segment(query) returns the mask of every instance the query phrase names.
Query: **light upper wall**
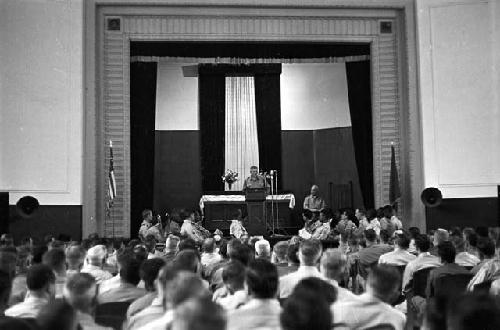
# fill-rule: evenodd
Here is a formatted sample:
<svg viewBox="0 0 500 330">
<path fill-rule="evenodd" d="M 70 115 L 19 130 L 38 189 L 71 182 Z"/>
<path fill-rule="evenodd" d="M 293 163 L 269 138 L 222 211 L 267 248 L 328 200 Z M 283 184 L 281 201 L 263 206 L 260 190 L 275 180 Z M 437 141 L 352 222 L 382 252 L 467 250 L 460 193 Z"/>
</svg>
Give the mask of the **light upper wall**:
<svg viewBox="0 0 500 330">
<path fill-rule="evenodd" d="M 347 95 L 347 86 L 345 64 L 341 63 L 334 64 L 283 64 L 280 78 L 281 90 L 281 114 L 282 130 L 307 130 L 351 126 Z M 197 77 L 183 77 L 182 66 L 194 65 L 191 63 L 184 64 L 160 62 L 157 89 L 156 130 L 199 130 L 198 119 L 198 92 Z"/>
<path fill-rule="evenodd" d="M 500 183 L 500 136 L 499 89 L 498 70 L 500 51 L 498 41 L 500 34 L 500 12 L 495 1 L 459 0 L 431 0 L 417 2 L 417 16 L 419 48 L 419 71 L 423 142 L 425 187 L 433 186 L 441 189 L 445 198 L 476 197 L 485 197 L 496 196 L 496 185 Z"/>
<path fill-rule="evenodd" d="M 37 197 L 41 203 L 46 205 L 55 204 L 76 205 L 81 204 L 82 177 L 83 111 L 82 95 L 83 23 L 83 0 L 60 1 L 44 0 L 1 0 L 0 5 L 1 38 L 0 43 L 0 107 L 1 111 L 0 124 L 0 190 L 10 191 L 10 203 L 15 203 L 21 196 L 30 195 Z"/>
</svg>

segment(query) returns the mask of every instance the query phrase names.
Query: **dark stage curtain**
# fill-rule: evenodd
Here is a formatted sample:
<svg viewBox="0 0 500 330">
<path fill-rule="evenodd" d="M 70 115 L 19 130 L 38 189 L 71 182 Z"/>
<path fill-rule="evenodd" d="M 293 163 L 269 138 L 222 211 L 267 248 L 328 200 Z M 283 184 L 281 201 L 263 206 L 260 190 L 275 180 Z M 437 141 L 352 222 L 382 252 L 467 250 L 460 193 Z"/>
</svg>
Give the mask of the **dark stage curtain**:
<svg viewBox="0 0 500 330">
<path fill-rule="evenodd" d="M 352 131 L 357 169 L 365 208 L 374 208 L 373 160 L 372 118 L 370 61 L 361 61 L 359 62 L 350 62 L 346 63 L 346 70 L 348 89 L 348 98 L 352 127 Z"/>
<path fill-rule="evenodd" d="M 157 62 L 132 62 L 130 69 L 130 143 L 131 175 L 131 236 L 136 238 L 142 219 L 141 213 L 143 209 L 152 208 L 154 189 L 154 165 L 155 143 L 155 110 L 156 98 L 157 66 Z"/>
<path fill-rule="evenodd" d="M 254 78 L 255 82 L 255 98 L 259 157 L 260 168 L 266 171 L 273 170 L 277 170 L 280 179 L 282 174 L 281 157 L 282 153 L 281 136 L 281 120 L 280 97 L 280 83 L 281 65 L 279 64 L 268 68 L 267 72 L 255 74 Z M 278 179 L 278 189 L 282 189 L 282 180 Z"/>
<path fill-rule="evenodd" d="M 202 191 L 221 191 L 225 189 L 221 177 L 224 171 L 225 123 L 225 77 L 223 73 L 215 71 L 216 66 L 210 65 L 199 65 L 199 78 L 198 82 L 199 90 L 199 114 L 201 157 Z"/>
</svg>

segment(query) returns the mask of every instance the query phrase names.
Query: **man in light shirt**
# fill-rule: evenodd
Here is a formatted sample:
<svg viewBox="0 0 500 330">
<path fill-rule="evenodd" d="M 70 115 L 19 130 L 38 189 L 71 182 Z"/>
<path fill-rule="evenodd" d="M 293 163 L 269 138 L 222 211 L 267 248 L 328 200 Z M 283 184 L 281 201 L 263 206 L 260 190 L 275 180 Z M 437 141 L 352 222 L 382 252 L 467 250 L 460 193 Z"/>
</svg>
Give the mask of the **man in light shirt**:
<svg viewBox="0 0 500 330">
<path fill-rule="evenodd" d="M 319 196 L 319 188 L 316 184 L 311 187 L 310 195 L 309 195 L 304 199 L 303 208 L 305 210 L 309 210 L 312 212 L 318 212 L 325 208 L 326 206 L 324 199 Z"/>
<path fill-rule="evenodd" d="M 320 212 L 319 221 L 321 222 L 321 226 L 317 227 L 314 231 L 311 236 L 311 238 L 321 240 L 326 240 L 331 230 L 330 223 L 331 220 L 333 216 L 333 214 L 330 208 L 325 208 Z"/>
<path fill-rule="evenodd" d="M 56 278 L 55 286 L 56 292 L 55 298 L 62 298 L 64 286 L 67 278 L 66 269 L 66 258 L 65 254 L 64 249 L 60 248 L 53 248 L 45 253 L 43 256 L 43 263 L 50 267 L 54 271 Z"/>
<path fill-rule="evenodd" d="M 56 278 L 54 273 L 50 267 L 46 265 L 41 264 L 39 265 L 33 265 L 28 271 L 26 281 L 28 289 L 27 295 L 23 302 L 17 304 L 12 306 L 5 311 L 5 316 L 21 318 L 36 318 L 40 312 L 55 296 L 55 282 Z"/>
<path fill-rule="evenodd" d="M 402 234 L 397 234 L 395 241 L 395 247 L 394 251 L 386 253 L 380 256 L 379 260 L 379 264 L 388 264 L 396 266 L 405 266 L 412 260 L 416 259 L 416 256 L 412 254 L 407 251 L 409 247 L 410 241 L 409 237 L 407 235 L 400 233 Z"/>
<path fill-rule="evenodd" d="M 92 275 L 96 280 L 97 284 L 99 284 L 106 280 L 112 278 L 112 274 L 104 269 L 103 271 L 103 266 L 106 258 L 107 252 L 107 248 L 103 245 L 97 245 L 87 250 L 87 263 L 81 270 L 82 273 L 88 273 Z"/>
<path fill-rule="evenodd" d="M 396 330 L 400 330 L 404 329 L 406 321 L 405 315 L 390 305 L 399 294 L 399 286 L 401 279 L 398 271 L 393 267 L 385 265 L 376 265 L 369 274 L 366 286 L 366 292 L 357 297 L 357 299 L 353 299 L 333 304 L 331 309 L 334 316 L 334 322 L 337 324 L 342 324 L 346 327 L 335 327 L 335 329 L 362 329 L 374 327 L 383 324 L 389 324 Z"/>
<path fill-rule="evenodd" d="M 248 298 L 247 292 L 244 286 L 245 276 L 245 266 L 241 262 L 234 260 L 224 265 L 222 275 L 224 285 L 226 289 L 227 295 L 222 297 L 214 294 L 214 301 L 221 305 L 226 310 L 230 311 L 238 308 L 243 305 L 247 302 Z"/>
<path fill-rule="evenodd" d="M 320 270 L 327 282 L 331 284 L 337 291 L 337 300 L 334 302 L 337 303 L 353 299 L 356 299 L 357 296 L 347 289 L 343 288 L 339 286 L 338 281 L 345 272 L 347 264 L 347 256 L 338 249 L 327 249 L 323 254 L 321 258 L 320 265 Z"/>
<path fill-rule="evenodd" d="M 415 246 L 418 253 L 417 258 L 411 261 L 406 265 L 405 270 L 403 276 L 403 280 L 402 287 L 405 288 L 409 284 L 413 277 L 413 274 L 419 270 L 427 268 L 432 268 L 442 266 L 439 258 L 430 254 L 429 251 L 431 243 L 429 237 L 424 234 L 418 234 L 415 239 Z"/>
<path fill-rule="evenodd" d="M 300 265 L 297 271 L 290 273 L 280 278 L 279 293 L 279 298 L 285 298 L 289 296 L 298 282 L 302 279 L 308 277 L 318 277 L 323 278 L 323 275 L 318 271 L 317 265 L 322 253 L 322 246 L 319 240 L 310 239 L 302 242 L 301 241 L 298 254 Z"/>
<path fill-rule="evenodd" d="M 459 265 L 464 267 L 470 269 L 480 263 L 480 259 L 476 256 L 466 251 L 465 247 L 465 243 L 464 239 L 460 236 L 452 236 L 450 239 L 455 248 L 457 253 L 455 258 L 455 262 Z"/>
</svg>

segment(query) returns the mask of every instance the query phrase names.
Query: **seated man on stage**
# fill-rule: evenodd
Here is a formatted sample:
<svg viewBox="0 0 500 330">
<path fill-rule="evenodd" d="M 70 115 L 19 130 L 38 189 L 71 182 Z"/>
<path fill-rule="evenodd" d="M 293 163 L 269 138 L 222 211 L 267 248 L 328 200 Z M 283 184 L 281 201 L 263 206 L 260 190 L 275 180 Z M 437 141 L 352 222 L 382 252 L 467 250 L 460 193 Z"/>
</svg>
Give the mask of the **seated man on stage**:
<svg viewBox="0 0 500 330">
<path fill-rule="evenodd" d="M 243 191 L 246 191 L 247 188 L 268 188 L 266 179 L 258 174 L 258 167 L 256 166 L 251 166 L 250 169 L 250 176 L 245 179 L 243 186 Z"/>
<path fill-rule="evenodd" d="M 319 188 L 316 184 L 311 187 L 311 192 L 309 196 L 307 196 L 304 200 L 303 208 L 304 210 L 308 210 L 312 212 L 319 212 L 325 208 L 326 204 L 324 200 L 320 197 L 319 196 Z"/>
<path fill-rule="evenodd" d="M 309 210 L 305 209 L 302 213 L 303 219 L 305 223 L 303 229 L 299 230 L 299 236 L 304 239 L 308 239 L 312 238 L 312 235 L 316 230 L 317 229 L 323 225 L 321 221 L 317 220 L 314 219 L 314 217 L 313 213 Z"/>
<path fill-rule="evenodd" d="M 210 237 L 211 235 L 209 231 L 202 227 L 200 223 L 195 222 L 195 212 L 186 210 L 182 210 L 180 213 L 181 218 L 183 221 L 180 232 L 181 235 L 186 236 L 193 239 L 196 243 L 203 243 L 204 239 Z"/>
<path fill-rule="evenodd" d="M 141 240 L 144 240 L 148 236 L 154 236 L 157 241 L 163 241 L 163 236 L 161 232 L 161 220 L 157 218 L 158 219 L 153 220 L 153 213 L 150 209 L 145 209 L 142 213 L 143 220 L 140 227 L 138 235 Z"/>
<path fill-rule="evenodd" d="M 230 235 L 236 237 L 234 238 L 240 239 L 243 237 L 248 237 L 248 235 L 247 231 L 243 225 L 243 218 L 241 209 L 236 210 L 233 215 L 234 220 L 231 220 L 230 231 Z"/>
</svg>

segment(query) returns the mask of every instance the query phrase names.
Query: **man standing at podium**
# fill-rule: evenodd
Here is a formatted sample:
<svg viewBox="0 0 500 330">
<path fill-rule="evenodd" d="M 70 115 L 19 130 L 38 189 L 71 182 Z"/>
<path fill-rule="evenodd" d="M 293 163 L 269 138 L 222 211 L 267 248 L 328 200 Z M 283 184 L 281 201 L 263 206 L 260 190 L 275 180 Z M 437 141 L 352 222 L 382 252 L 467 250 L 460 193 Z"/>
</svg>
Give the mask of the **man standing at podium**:
<svg viewBox="0 0 500 330">
<path fill-rule="evenodd" d="M 317 185 L 313 185 L 311 188 L 311 192 L 309 196 L 306 197 L 304 201 L 303 208 L 305 210 L 309 210 L 314 213 L 315 212 L 319 212 L 325 208 L 326 204 L 324 200 L 318 195 L 319 191 L 319 187 Z"/>
<path fill-rule="evenodd" d="M 247 188 L 267 188 L 267 183 L 265 178 L 259 175 L 258 174 L 258 167 L 256 166 L 251 166 L 250 169 L 250 176 L 245 179 L 243 186 L 243 191 L 246 191 Z"/>
</svg>

